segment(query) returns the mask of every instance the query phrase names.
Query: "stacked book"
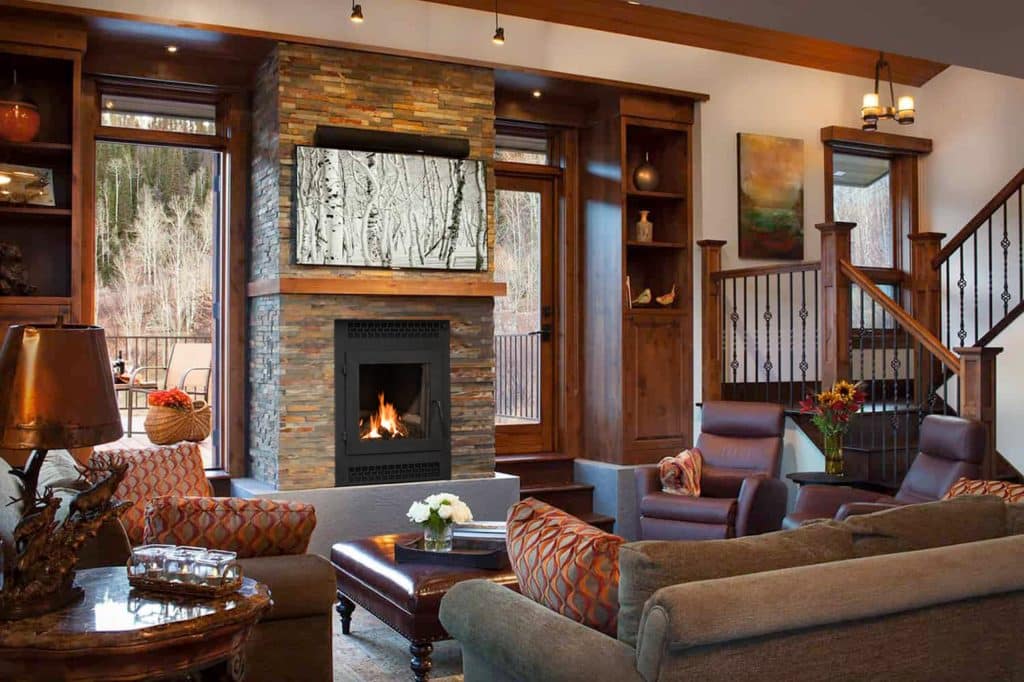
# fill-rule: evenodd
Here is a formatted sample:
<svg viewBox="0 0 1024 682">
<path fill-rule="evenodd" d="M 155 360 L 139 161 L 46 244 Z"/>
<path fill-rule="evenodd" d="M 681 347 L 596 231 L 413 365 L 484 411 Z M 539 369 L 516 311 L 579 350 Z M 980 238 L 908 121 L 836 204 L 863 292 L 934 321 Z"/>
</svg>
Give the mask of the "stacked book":
<svg viewBox="0 0 1024 682">
<path fill-rule="evenodd" d="M 484 540 L 497 540 L 504 541 L 506 536 L 506 523 L 503 521 L 494 522 L 490 521 L 479 521 L 463 524 L 456 524 L 453 529 L 453 538 Z"/>
</svg>

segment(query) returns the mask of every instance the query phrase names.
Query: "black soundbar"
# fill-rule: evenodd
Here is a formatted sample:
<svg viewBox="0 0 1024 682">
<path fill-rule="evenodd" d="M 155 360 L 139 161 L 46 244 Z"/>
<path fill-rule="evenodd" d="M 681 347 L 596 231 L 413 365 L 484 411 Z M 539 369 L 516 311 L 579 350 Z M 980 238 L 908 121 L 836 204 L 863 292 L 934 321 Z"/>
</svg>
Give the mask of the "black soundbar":
<svg viewBox="0 0 1024 682">
<path fill-rule="evenodd" d="M 317 125 L 313 143 L 318 147 L 374 152 L 405 154 L 416 154 L 454 158 L 468 158 L 470 149 L 469 140 L 462 138 L 440 137 L 362 129 Z"/>
</svg>

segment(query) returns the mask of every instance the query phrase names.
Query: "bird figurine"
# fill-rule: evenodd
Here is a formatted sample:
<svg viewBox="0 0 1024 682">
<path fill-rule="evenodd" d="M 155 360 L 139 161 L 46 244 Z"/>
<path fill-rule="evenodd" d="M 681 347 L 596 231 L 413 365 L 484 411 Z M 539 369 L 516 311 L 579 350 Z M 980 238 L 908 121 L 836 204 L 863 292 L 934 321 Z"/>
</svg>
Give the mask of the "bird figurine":
<svg viewBox="0 0 1024 682">
<path fill-rule="evenodd" d="M 646 288 L 631 302 L 635 305 L 645 305 L 650 303 L 652 299 L 652 294 L 650 288 Z"/>
<path fill-rule="evenodd" d="M 661 305 L 666 307 L 671 306 L 674 302 L 676 298 L 676 286 L 677 285 L 673 284 L 671 291 L 667 293 L 657 297 L 655 300 Z"/>
</svg>

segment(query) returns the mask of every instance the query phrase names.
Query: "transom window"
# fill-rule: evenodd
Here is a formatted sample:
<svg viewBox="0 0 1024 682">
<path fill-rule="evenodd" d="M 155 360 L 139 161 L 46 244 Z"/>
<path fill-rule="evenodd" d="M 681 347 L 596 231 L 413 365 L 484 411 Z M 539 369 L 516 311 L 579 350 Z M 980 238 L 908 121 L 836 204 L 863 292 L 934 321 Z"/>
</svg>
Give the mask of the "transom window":
<svg viewBox="0 0 1024 682">
<path fill-rule="evenodd" d="M 858 227 L 851 232 L 851 255 L 853 264 L 863 267 L 876 268 L 896 268 L 896 255 L 894 251 L 893 218 L 893 206 L 890 183 L 890 159 L 842 153 L 835 153 L 833 160 L 833 208 L 835 220 L 856 223 Z"/>
<path fill-rule="evenodd" d="M 115 127 L 213 136 L 217 134 L 216 117 L 216 105 L 211 103 L 180 101 L 121 95 L 105 94 L 102 98 L 101 125 Z"/>
</svg>

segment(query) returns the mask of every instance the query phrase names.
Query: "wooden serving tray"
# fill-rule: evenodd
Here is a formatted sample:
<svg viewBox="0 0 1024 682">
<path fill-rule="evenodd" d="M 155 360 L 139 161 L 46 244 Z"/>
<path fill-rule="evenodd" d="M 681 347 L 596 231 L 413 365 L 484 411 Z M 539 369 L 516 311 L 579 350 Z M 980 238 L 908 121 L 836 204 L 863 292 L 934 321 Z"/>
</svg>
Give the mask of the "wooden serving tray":
<svg viewBox="0 0 1024 682">
<path fill-rule="evenodd" d="M 141 576 L 129 576 L 128 581 L 132 588 L 147 592 L 179 596 L 213 599 L 223 597 L 236 592 L 242 587 L 243 580 L 240 575 L 236 580 L 215 586 L 207 585 L 171 582 L 165 580 L 148 578 Z"/>
<path fill-rule="evenodd" d="M 448 552 L 430 551 L 423 549 L 423 538 L 418 538 L 409 542 L 395 544 L 395 559 L 397 563 L 409 563 L 430 564 L 474 569 L 493 570 L 503 570 L 509 566 L 509 562 L 505 542 L 500 540 L 482 540 L 462 538 L 454 538 L 452 550 Z"/>
</svg>

